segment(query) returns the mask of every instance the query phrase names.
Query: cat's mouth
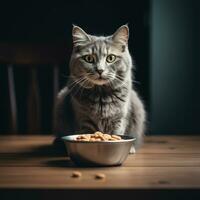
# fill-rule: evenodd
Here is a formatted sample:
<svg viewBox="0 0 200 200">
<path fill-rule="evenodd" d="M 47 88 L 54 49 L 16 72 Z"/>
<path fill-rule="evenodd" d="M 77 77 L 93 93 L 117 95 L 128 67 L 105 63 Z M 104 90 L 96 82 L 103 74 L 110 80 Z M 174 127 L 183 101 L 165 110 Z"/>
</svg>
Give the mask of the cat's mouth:
<svg viewBox="0 0 200 200">
<path fill-rule="evenodd" d="M 99 80 L 107 80 L 107 78 L 100 76 L 96 79 Z"/>
<path fill-rule="evenodd" d="M 109 77 L 104 74 L 98 75 L 100 74 L 88 74 L 87 77 L 87 79 L 91 84 L 96 85 L 102 85 L 109 84 Z"/>
<path fill-rule="evenodd" d="M 92 84 L 97 85 L 104 85 L 109 83 L 109 80 L 107 78 L 100 76 L 98 77 L 93 78 L 95 77 L 89 77 L 89 80 Z"/>
<path fill-rule="evenodd" d="M 100 77 L 101 78 L 91 80 L 93 84 L 100 85 L 104 85 L 108 83 L 108 80 Z"/>
</svg>

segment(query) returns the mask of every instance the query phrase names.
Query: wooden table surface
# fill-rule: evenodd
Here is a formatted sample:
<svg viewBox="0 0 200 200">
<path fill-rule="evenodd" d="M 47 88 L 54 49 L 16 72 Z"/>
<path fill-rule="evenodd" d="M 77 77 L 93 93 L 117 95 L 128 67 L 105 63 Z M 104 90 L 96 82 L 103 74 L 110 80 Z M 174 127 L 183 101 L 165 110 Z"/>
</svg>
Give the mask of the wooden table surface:
<svg viewBox="0 0 200 200">
<path fill-rule="evenodd" d="M 164 188 L 195 189 L 200 189 L 200 137 L 194 136 L 189 137 L 181 136 L 174 137 L 164 136 L 149 136 L 145 138 L 145 142 L 141 149 L 134 155 L 130 155 L 122 166 L 115 167 L 87 168 L 77 168 L 67 157 L 58 155 L 52 148 L 53 136 L 0 136 L 0 189 L 18 189 L 22 188 L 31 189 L 111 189 L 160 189 Z M 82 171 L 82 178 L 72 178 L 71 175 L 74 170 Z M 105 180 L 96 180 L 94 177 L 96 173 L 103 173 L 107 176 Z"/>
</svg>

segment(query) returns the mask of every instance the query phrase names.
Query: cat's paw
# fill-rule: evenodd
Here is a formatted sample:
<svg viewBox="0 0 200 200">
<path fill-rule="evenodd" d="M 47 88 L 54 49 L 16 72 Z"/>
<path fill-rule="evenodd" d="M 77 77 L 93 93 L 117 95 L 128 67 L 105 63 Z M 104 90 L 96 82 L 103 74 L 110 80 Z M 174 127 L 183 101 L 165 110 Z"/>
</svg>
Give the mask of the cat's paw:
<svg viewBox="0 0 200 200">
<path fill-rule="evenodd" d="M 136 152 L 135 147 L 133 145 L 130 150 L 129 154 L 135 154 Z"/>
</svg>

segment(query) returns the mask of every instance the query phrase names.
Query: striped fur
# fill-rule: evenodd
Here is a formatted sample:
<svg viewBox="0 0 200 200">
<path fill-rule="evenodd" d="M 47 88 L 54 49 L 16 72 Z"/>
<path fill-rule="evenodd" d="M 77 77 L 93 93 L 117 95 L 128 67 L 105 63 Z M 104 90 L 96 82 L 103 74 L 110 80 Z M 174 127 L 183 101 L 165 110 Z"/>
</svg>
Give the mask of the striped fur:
<svg viewBox="0 0 200 200">
<path fill-rule="evenodd" d="M 73 39 L 73 50 L 70 62 L 70 76 L 66 87 L 62 89 L 58 95 L 57 102 L 57 119 L 56 117 L 57 131 L 59 136 L 74 133 L 92 133 L 98 130 L 105 133 L 127 135 L 132 135 L 136 137 L 136 147 L 141 143 L 145 125 L 145 114 L 144 107 L 132 84 L 133 75 L 132 74 L 133 63 L 128 48 L 128 41 L 129 33 L 128 26 L 124 25 L 119 28 L 112 36 L 102 37 L 93 36 L 86 33 L 78 26 L 74 26 L 72 31 Z M 90 64 L 83 59 L 85 55 L 94 55 L 95 61 Z M 110 63 L 105 60 L 109 54 L 115 55 L 116 59 L 114 62 Z M 99 79 L 100 77 L 98 70 L 104 71 L 101 75 L 102 79 Z"/>
</svg>

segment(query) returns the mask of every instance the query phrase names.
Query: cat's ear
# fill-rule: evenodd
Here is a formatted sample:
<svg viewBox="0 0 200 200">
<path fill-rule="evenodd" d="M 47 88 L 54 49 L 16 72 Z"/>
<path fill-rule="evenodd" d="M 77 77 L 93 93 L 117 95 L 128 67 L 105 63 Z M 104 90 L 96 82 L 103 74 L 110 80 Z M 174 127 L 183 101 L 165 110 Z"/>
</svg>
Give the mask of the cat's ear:
<svg viewBox="0 0 200 200">
<path fill-rule="evenodd" d="M 72 30 L 72 34 L 73 42 L 74 46 L 78 46 L 83 45 L 88 42 L 92 40 L 91 39 L 89 35 L 82 29 L 78 26 L 74 25 L 73 26 Z"/>
<path fill-rule="evenodd" d="M 116 32 L 113 34 L 112 39 L 114 42 L 120 43 L 124 45 L 126 45 L 128 43 L 129 35 L 129 30 L 128 25 L 122 25 L 122 26 L 118 28 Z"/>
</svg>

